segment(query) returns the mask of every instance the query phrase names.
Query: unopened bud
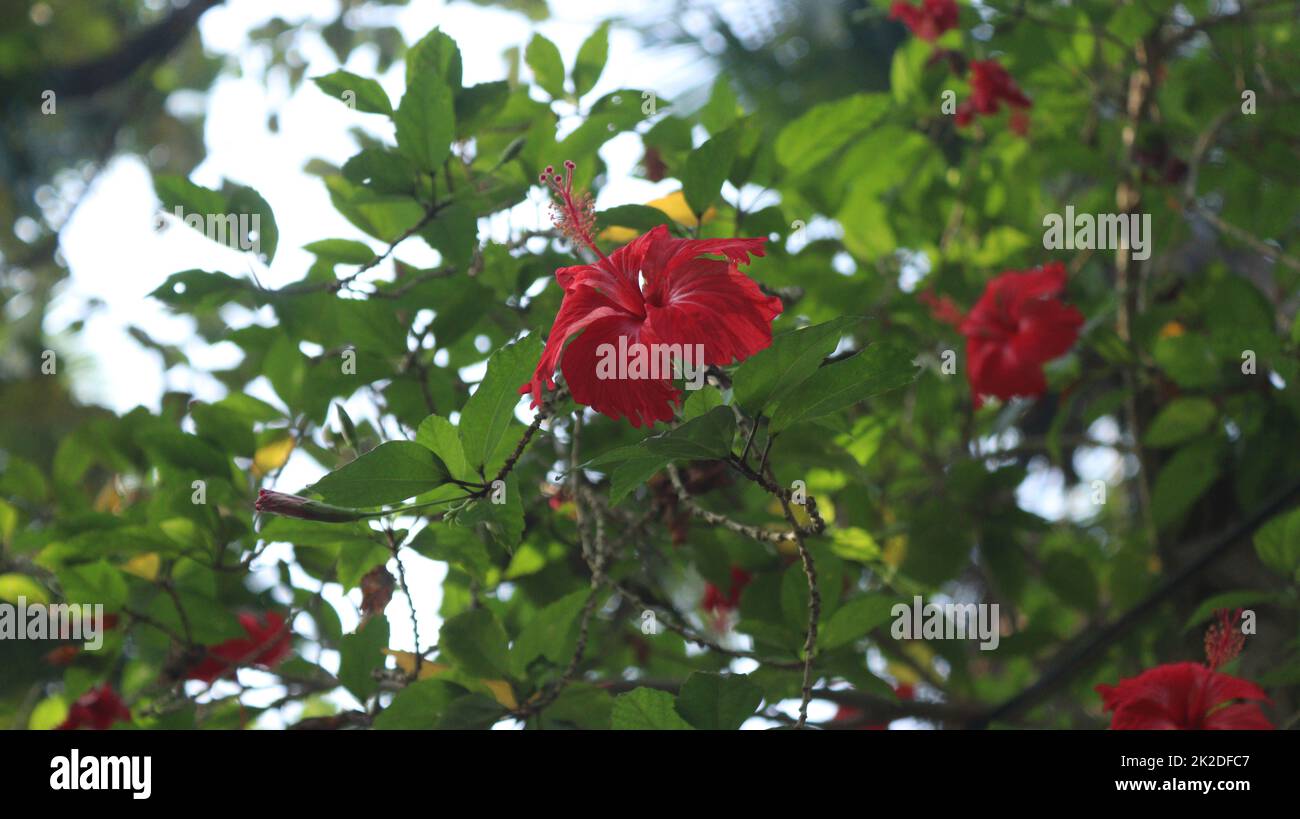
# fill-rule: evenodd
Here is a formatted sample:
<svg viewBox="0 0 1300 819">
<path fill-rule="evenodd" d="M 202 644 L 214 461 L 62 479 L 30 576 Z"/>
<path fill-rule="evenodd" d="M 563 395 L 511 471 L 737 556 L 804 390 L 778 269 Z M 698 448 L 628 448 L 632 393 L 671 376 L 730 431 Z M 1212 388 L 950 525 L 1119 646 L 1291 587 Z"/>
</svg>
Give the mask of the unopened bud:
<svg viewBox="0 0 1300 819">
<path fill-rule="evenodd" d="M 262 489 L 255 503 L 255 508 L 258 512 L 321 522 L 347 522 L 360 520 L 368 516 L 367 512 L 356 509 L 336 506 L 294 495 Z"/>
</svg>

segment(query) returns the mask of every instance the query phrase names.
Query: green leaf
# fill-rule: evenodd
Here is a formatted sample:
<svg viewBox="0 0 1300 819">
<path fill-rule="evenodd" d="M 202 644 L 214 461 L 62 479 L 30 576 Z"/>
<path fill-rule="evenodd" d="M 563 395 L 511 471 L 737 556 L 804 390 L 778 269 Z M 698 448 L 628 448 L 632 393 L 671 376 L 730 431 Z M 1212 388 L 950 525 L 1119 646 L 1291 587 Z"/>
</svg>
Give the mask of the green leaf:
<svg viewBox="0 0 1300 819">
<path fill-rule="evenodd" d="M 362 77 L 344 70 L 339 70 L 323 76 L 312 79 L 322 91 L 363 112 L 387 115 L 393 114 L 391 102 L 382 87 L 376 80 Z"/>
<path fill-rule="evenodd" d="M 408 50 L 405 60 L 406 66 L 405 78 L 408 89 L 419 77 L 431 77 L 439 79 L 454 93 L 458 93 L 462 86 L 462 59 L 457 45 L 451 37 L 437 29 L 433 29 Z"/>
<path fill-rule="evenodd" d="M 842 605 L 832 616 L 822 631 L 819 642 L 824 649 L 831 650 L 850 644 L 890 620 L 892 607 L 898 602 L 897 598 L 887 595 L 871 594 L 852 599 Z"/>
<path fill-rule="evenodd" d="M 711 135 L 716 135 L 731 127 L 743 113 L 742 109 L 730 82 L 725 73 L 721 73 L 714 81 L 708 101 L 700 110 L 698 115 L 700 122 Z"/>
<path fill-rule="evenodd" d="M 864 185 L 855 184 L 849 193 L 837 217 L 844 230 L 844 246 L 859 259 L 872 261 L 893 253 L 899 245 L 891 223 L 891 215 L 877 195 Z"/>
<path fill-rule="evenodd" d="M 510 84 L 506 81 L 491 81 L 467 87 L 455 96 L 455 116 L 458 138 L 470 138 L 491 125 L 493 119 L 506 104 L 510 96 Z"/>
<path fill-rule="evenodd" d="M 452 660 L 456 667 L 470 674 L 483 677 L 494 678 L 511 676 L 508 636 L 489 609 L 480 608 L 466 611 L 446 621 L 443 626 L 439 638 L 439 651 Z"/>
<path fill-rule="evenodd" d="M 363 624 L 356 632 L 343 637 L 340 644 L 340 664 L 338 678 L 345 688 L 364 704 L 376 691 L 378 683 L 374 678 L 374 672 L 384 667 L 386 657 L 384 653 L 389 641 L 389 626 L 385 617 L 376 617 Z"/>
<path fill-rule="evenodd" d="M 1044 560 L 1043 573 L 1045 582 L 1065 603 L 1085 611 L 1092 611 L 1097 608 L 1099 593 L 1098 586 L 1089 562 L 1081 555 L 1066 551 L 1055 551 Z"/>
<path fill-rule="evenodd" d="M 604 22 L 585 40 L 578 52 L 572 74 L 575 96 L 580 98 L 594 87 L 603 71 L 607 60 L 609 44 L 608 40 L 609 22 Z"/>
<path fill-rule="evenodd" d="M 674 696 L 664 691 L 640 686 L 615 698 L 611 716 L 611 727 L 615 730 L 625 729 L 636 730 L 689 730 L 693 727 L 676 712 Z"/>
<path fill-rule="evenodd" d="M 469 526 L 482 525 L 496 544 L 508 552 L 513 552 L 520 542 L 525 524 L 522 498 L 517 488 L 517 478 L 513 475 L 508 475 L 501 490 L 503 494 L 503 502 L 493 502 L 492 497 L 499 497 L 494 486 L 492 496 L 475 501 L 457 517 L 457 521 L 463 525 Z"/>
<path fill-rule="evenodd" d="M 573 655 L 576 643 L 580 615 L 591 593 L 588 589 L 579 589 L 547 605 L 528 620 L 514 645 L 511 653 L 517 676 L 524 677 L 529 663 L 535 658 L 541 656 L 560 666 L 567 664 Z"/>
<path fill-rule="evenodd" d="M 497 456 L 498 447 L 514 418 L 514 411 L 520 400 L 519 387 L 529 379 L 541 355 L 541 342 L 535 334 L 520 339 L 496 351 L 490 358 L 484 379 L 462 408 L 459 426 L 466 460 L 471 469 L 478 470 L 483 477 L 490 477 L 503 464 L 506 456 Z"/>
<path fill-rule="evenodd" d="M 784 127 L 776 139 L 775 146 L 777 160 L 794 174 L 805 173 L 833 155 L 882 117 L 890 107 L 888 98 L 881 94 L 860 94 L 816 106 Z"/>
<path fill-rule="evenodd" d="M 450 475 L 448 468 L 437 455 L 418 443 L 406 441 L 390 441 L 382 444 L 339 469 L 331 472 L 309 488 L 328 503 L 357 508 L 371 507 L 399 502 L 431 490 L 447 482 Z"/>
<path fill-rule="evenodd" d="M 314 254 L 320 259 L 334 263 L 351 264 L 359 265 L 368 263 L 374 259 L 375 253 L 369 246 L 360 241 L 343 239 L 324 239 L 304 245 L 304 249 Z"/>
<path fill-rule="evenodd" d="M 441 265 L 453 267 L 463 271 L 467 269 L 477 243 L 477 219 L 469 208 L 462 204 L 454 204 L 440 211 L 435 219 L 423 228 L 420 235 L 441 255 Z M 438 312 L 441 318 L 452 306 L 438 302 Z M 478 295 L 462 281 L 456 281 L 460 289 Z M 439 346 L 448 346 L 453 339 L 438 337 Z M 475 310 L 467 310 L 471 317 L 475 317 Z"/>
<path fill-rule="evenodd" d="M 679 460 L 706 460 L 726 458 L 730 454 L 735 430 L 735 415 L 731 407 L 719 406 L 698 417 L 662 434 L 645 439 L 641 444 L 647 451 L 664 458 Z"/>
<path fill-rule="evenodd" d="M 565 97 L 564 84 L 565 72 L 563 62 L 559 51 L 555 44 L 541 34 L 535 34 L 527 46 L 524 59 L 532 71 L 538 84 L 554 99 Z"/>
<path fill-rule="evenodd" d="M 268 264 L 274 259 L 279 237 L 277 222 L 268 202 L 255 189 L 245 186 L 237 186 L 229 191 L 227 200 L 230 213 L 236 217 L 245 217 L 234 222 L 237 227 L 237 235 L 228 237 L 227 244 L 238 240 L 237 249 L 251 248 L 263 257 Z M 245 226 L 249 227 L 247 233 L 240 232 Z"/>
<path fill-rule="evenodd" d="M 641 205 L 621 205 L 597 212 L 597 223 L 606 227 L 617 226 L 627 227 L 642 232 L 646 232 L 661 224 L 666 225 L 671 224 L 671 219 L 667 214 L 657 208 Z"/>
<path fill-rule="evenodd" d="M 370 193 L 398 194 L 410 196 L 416 189 L 416 171 L 413 163 L 396 150 L 386 148 L 366 148 L 348 159 L 343 165 L 342 174 L 344 178 L 356 185 L 364 186 Z"/>
<path fill-rule="evenodd" d="M 1166 447 L 1181 444 L 1196 437 L 1208 429 L 1217 416 L 1217 408 L 1210 399 L 1198 397 L 1181 397 L 1173 400 L 1164 407 L 1152 422 L 1144 437 L 1144 442 L 1150 447 Z"/>
<path fill-rule="evenodd" d="M 647 452 L 640 444 L 619 448 L 603 454 L 585 464 L 584 468 L 590 467 L 610 472 L 611 487 L 609 497 L 610 503 L 616 504 L 635 488 L 644 484 L 649 478 L 669 464 L 673 459 L 659 454 Z M 613 465 L 612 471 L 600 468 Z"/>
<path fill-rule="evenodd" d="M 733 674 L 726 675 L 703 672 L 694 672 L 685 681 L 676 700 L 676 712 L 695 728 L 703 730 L 736 730 L 757 710 L 763 699 L 763 690 L 743 675 Z"/>
<path fill-rule="evenodd" d="M 1165 529 L 1178 522 L 1218 478 L 1221 468 L 1218 443 L 1213 439 L 1201 439 L 1178 450 L 1162 468 L 1157 476 L 1152 493 L 1152 516 L 1158 528 Z"/>
<path fill-rule="evenodd" d="M 832 353 L 842 335 L 862 321 L 856 317 L 841 317 L 828 322 L 784 333 L 774 337 L 771 346 L 759 352 L 742 363 L 733 376 L 735 401 L 750 414 L 757 413 L 789 394 L 816 372 L 825 358 Z"/>
<path fill-rule="evenodd" d="M 425 215 L 425 210 L 412 196 L 387 194 L 351 182 L 343 176 L 333 176 L 326 179 L 326 184 L 333 206 L 346 218 L 356 226 L 370 235 L 387 242 L 392 242 L 419 223 Z"/>
<path fill-rule="evenodd" d="M 420 74 L 408 87 L 393 118 L 395 124 L 398 149 L 418 169 L 430 172 L 438 170 L 450 153 L 450 147 L 455 131 L 453 96 L 445 81 L 430 74 Z"/>
<path fill-rule="evenodd" d="M 780 401 L 771 412 L 771 433 L 780 432 L 796 423 L 813 420 L 841 410 L 872 396 L 906 385 L 915 379 L 919 371 L 912 363 L 913 354 L 898 345 L 887 342 L 876 342 L 844 361 L 821 367 L 804 382 L 800 389 Z"/>
<path fill-rule="evenodd" d="M 423 730 L 437 727 L 443 715 L 453 701 L 465 695 L 465 690 L 447 681 L 435 679 L 427 679 L 412 683 L 397 693 L 388 707 L 375 717 L 372 728 L 379 730 Z"/>
<path fill-rule="evenodd" d="M 1286 604 L 1287 598 L 1285 594 L 1262 590 L 1243 589 L 1213 595 L 1202 602 L 1184 624 L 1184 632 L 1195 629 L 1210 620 L 1216 611 L 1223 609 L 1232 611 L 1238 608 L 1248 609 L 1261 605 Z"/>
<path fill-rule="evenodd" d="M 457 479 L 467 480 L 473 477 L 469 469 L 461 442 L 459 430 L 448 420 L 436 414 L 431 414 L 422 421 L 417 431 L 416 441 L 436 454 L 449 469 L 451 475 Z"/>
<path fill-rule="evenodd" d="M 724 405 L 722 394 L 716 389 L 706 386 L 700 389 L 688 392 L 688 396 L 682 406 L 682 419 L 688 421 L 704 415 L 713 410 Z"/>
<path fill-rule="evenodd" d="M 1300 507 L 1273 517 L 1256 532 L 1254 539 L 1255 549 L 1261 561 L 1270 569 L 1294 581 L 1300 581 Z"/>
<path fill-rule="evenodd" d="M 154 188 L 164 207 L 173 216 L 178 207 L 183 214 L 196 214 L 203 215 L 222 213 L 226 208 L 225 196 L 218 192 L 191 182 L 185 177 L 173 175 L 156 175 L 154 179 Z"/>
<path fill-rule="evenodd" d="M 733 129 L 715 136 L 690 153 L 681 176 L 683 192 L 688 203 L 697 215 L 703 214 L 719 196 L 723 182 L 727 179 L 736 156 L 739 139 L 738 133 Z"/>
</svg>

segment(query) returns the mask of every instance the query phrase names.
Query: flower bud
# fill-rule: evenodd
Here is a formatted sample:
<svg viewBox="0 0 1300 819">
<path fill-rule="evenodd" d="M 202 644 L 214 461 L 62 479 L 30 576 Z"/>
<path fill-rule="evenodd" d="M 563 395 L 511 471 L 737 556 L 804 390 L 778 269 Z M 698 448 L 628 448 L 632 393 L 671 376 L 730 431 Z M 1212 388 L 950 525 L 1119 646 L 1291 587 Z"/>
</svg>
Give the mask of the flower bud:
<svg viewBox="0 0 1300 819">
<path fill-rule="evenodd" d="M 263 513 L 323 522 L 349 522 L 363 519 L 371 514 L 361 510 L 336 506 L 294 495 L 263 489 L 259 491 L 255 506 L 256 511 Z"/>
</svg>

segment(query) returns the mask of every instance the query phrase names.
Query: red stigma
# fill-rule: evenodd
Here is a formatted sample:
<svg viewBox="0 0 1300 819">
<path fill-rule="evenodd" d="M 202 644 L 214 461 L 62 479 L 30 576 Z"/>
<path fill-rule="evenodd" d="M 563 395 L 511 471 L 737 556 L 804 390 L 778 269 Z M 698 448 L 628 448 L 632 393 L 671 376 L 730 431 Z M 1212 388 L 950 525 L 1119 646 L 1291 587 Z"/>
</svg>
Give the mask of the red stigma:
<svg viewBox="0 0 1300 819">
<path fill-rule="evenodd" d="M 1216 670 L 1237 657 L 1244 647 L 1245 637 L 1241 630 L 1242 608 L 1237 608 L 1234 613 L 1226 609 L 1217 610 L 1215 614 L 1217 621 L 1210 626 L 1205 635 L 1205 649 L 1208 667 L 1212 670 Z"/>
<path fill-rule="evenodd" d="M 575 196 L 573 190 L 573 173 L 577 164 L 568 159 L 563 163 L 565 170 L 564 176 L 554 172 L 554 167 L 548 165 L 539 177 L 540 181 L 549 187 L 558 200 L 551 204 L 553 222 L 558 229 L 573 242 L 584 244 L 604 260 L 605 254 L 596 246 L 593 235 L 596 224 L 593 198 L 589 192 Z"/>
</svg>

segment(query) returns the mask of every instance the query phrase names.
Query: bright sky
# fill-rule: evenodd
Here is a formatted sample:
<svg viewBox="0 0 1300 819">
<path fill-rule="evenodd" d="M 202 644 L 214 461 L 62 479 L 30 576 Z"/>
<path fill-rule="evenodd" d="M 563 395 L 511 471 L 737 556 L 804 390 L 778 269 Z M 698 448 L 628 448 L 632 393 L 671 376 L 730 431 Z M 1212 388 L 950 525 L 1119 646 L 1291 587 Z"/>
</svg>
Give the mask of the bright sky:
<svg viewBox="0 0 1300 819">
<path fill-rule="evenodd" d="M 80 337 L 74 340 L 73 385 L 82 399 L 125 412 L 138 404 L 156 409 L 164 390 L 185 390 L 206 401 L 221 398 L 224 389 L 202 370 L 232 366 L 241 354 L 233 344 L 207 345 L 194 337 L 190 319 L 168 315 L 148 294 L 174 272 L 196 268 L 246 274 L 247 257 L 213 243 L 176 222 L 160 234 L 153 229 L 158 205 L 148 169 L 139 157 L 123 156 L 101 173 L 61 233 L 61 248 L 72 272 L 47 319 L 47 330 L 55 334 L 87 314 L 87 303 L 97 299 L 105 306 L 90 313 Z M 291 20 L 332 21 L 338 5 L 332 0 L 303 0 L 274 4 L 259 0 L 231 0 L 203 15 L 199 29 L 206 49 L 238 61 L 241 76 L 222 76 L 207 97 L 176 95 L 171 102 L 180 113 L 205 105 L 207 158 L 192 174 L 194 182 L 216 188 L 224 177 L 256 188 L 274 208 L 281 237 L 273 266 L 256 271 L 264 286 L 278 286 L 302 277 L 313 259 L 301 245 L 326 237 L 367 239 L 331 207 L 321 179 L 302 172 L 306 161 L 319 157 L 339 165 L 358 150 L 348 130 L 359 125 L 391 139 L 391 125 L 381 117 L 355 112 L 306 81 L 291 95 L 283 83 L 262 84 L 263 55 L 248 45 L 248 31 L 293 8 Z M 570 67 L 579 46 L 601 20 L 615 15 L 637 19 L 663 8 L 657 0 L 552 0 L 553 18 L 536 26 L 522 16 L 462 2 L 443 4 L 416 0 L 390 13 L 409 44 L 438 26 L 460 43 L 466 84 L 504 78 L 503 50 L 525 45 L 535 29 L 556 42 Z M 712 68 L 698 53 L 688 50 L 647 52 L 632 29 L 613 28 L 608 65 L 592 97 L 623 87 L 653 90 L 665 99 L 678 99 L 686 91 L 710 84 Z M 677 182 L 650 183 L 629 178 L 641 152 L 636 136 L 620 135 L 602 150 L 613 182 L 602 192 L 599 207 L 647 201 L 677 189 Z M 426 647 L 441 625 L 435 613 L 445 566 L 408 553 L 405 570 L 420 605 L 419 629 Z M 1045 473 L 1022 486 L 1022 504 L 1057 517 L 1065 512 L 1066 497 Z M 195 366 L 164 373 L 160 356 L 139 346 L 125 331 L 136 325 L 161 342 L 180 344 Z M 332 51 L 315 37 L 298 41 L 310 78 L 339 68 Z M 293 492 L 319 477 L 322 471 L 305 456 L 294 456 L 276 486 Z M 408 605 L 399 593 L 388 608 L 394 649 L 413 647 Z M 346 631 L 356 626 L 359 590 L 348 601 L 336 586 L 325 593 L 339 611 Z M 518 207 L 512 216 L 515 226 L 537 225 L 546 200 L 535 190 L 533 201 Z M 434 254 L 419 241 L 409 241 L 397 254 L 414 264 L 433 264 Z M 361 48 L 344 67 L 364 76 L 375 76 L 375 53 Z M 401 97 L 401 61 L 380 80 L 395 103 Z M 269 676 L 245 670 L 241 679 L 252 685 L 270 684 Z M 809 718 L 829 719 L 834 707 L 815 702 Z M 290 553 L 287 547 L 266 553 L 264 568 Z M 259 381 L 249 392 L 274 401 L 270 387 Z M 347 405 L 355 417 L 369 417 L 364 402 Z M 278 113 L 280 132 L 267 130 L 268 115 Z M 705 28 L 705 18 L 683 20 L 692 30 Z M 272 320 L 269 314 L 243 317 L 244 322 Z M 1109 461 L 1084 474 L 1114 470 Z M 336 658 L 324 657 L 326 668 L 336 669 Z M 300 575 L 296 581 L 311 588 L 313 581 Z M 738 7 L 735 2 L 719 2 L 727 11 Z"/>
</svg>

